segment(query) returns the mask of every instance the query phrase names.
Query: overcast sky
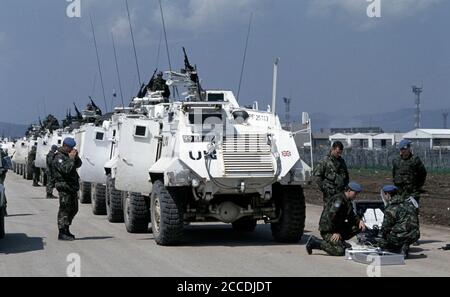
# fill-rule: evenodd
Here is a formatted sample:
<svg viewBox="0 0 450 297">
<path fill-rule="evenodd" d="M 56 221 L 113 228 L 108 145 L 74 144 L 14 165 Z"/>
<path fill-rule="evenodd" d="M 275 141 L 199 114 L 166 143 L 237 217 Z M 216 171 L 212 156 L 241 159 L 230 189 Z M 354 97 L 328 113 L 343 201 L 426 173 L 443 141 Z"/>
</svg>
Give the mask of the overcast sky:
<svg viewBox="0 0 450 297">
<path fill-rule="evenodd" d="M 178 69 L 183 65 L 182 46 L 186 46 L 193 64 L 197 64 L 204 88 L 215 88 L 237 90 L 244 46 L 250 14 L 254 15 L 240 100 L 243 105 L 259 99 L 262 108 L 271 102 L 273 59 L 280 56 L 279 97 L 292 97 L 293 118 L 297 119 L 302 111 L 340 114 L 353 113 L 359 114 L 384 112 L 413 106 L 412 84 L 424 84 L 423 109 L 440 109 L 450 107 L 450 32 L 450 0 L 381 0 L 381 18 L 368 18 L 366 10 L 370 3 L 365 0 L 162 0 L 165 12 L 171 59 L 174 68 Z M 108 103 L 110 107 L 113 88 L 119 93 L 111 39 L 112 32 L 116 40 L 124 95 L 126 103 L 137 93 L 138 83 L 124 0 L 81 0 L 81 18 L 69 18 L 66 14 L 67 0 L 0 0 L 0 122 L 29 123 L 50 112 L 61 118 L 74 101 L 80 106 L 85 106 L 89 95 L 94 95 L 98 105 L 104 106 L 89 18 L 92 14 L 97 37 Z M 168 66 L 164 43 L 161 45 L 159 59 L 157 54 L 161 35 L 161 19 L 157 0 L 129 0 L 142 80 L 147 80 L 157 66 L 164 71 Z M 120 105 L 118 98 L 113 105 Z M 278 110 L 283 108 L 280 100 Z"/>
</svg>

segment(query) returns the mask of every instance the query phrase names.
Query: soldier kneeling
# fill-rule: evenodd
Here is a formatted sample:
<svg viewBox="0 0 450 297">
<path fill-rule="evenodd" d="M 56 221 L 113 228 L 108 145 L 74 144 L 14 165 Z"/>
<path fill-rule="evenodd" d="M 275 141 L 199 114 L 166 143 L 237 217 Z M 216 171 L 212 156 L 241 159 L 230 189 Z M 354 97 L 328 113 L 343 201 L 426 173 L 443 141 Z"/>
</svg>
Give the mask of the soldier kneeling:
<svg viewBox="0 0 450 297">
<path fill-rule="evenodd" d="M 384 212 L 384 217 L 381 232 L 382 238 L 378 244 L 381 248 L 391 252 L 398 253 L 408 256 L 409 246 L 415 242 L 420 238 L 418 211 L 418 205 L 414 198 L 410 197 L 408 198 L 397 194 L 399 189 L 395 186 L 389 185 L 382 188 L 387 205 Z"/>
<path fill-rule="evenodd" d="M 344 256 L 346 249 L 352 246 L 345 241 L 365 230 L 365 226 L 362 220 L 357 217 L 353 209 L 352 201 L 357 197 L 358 193 L 362 192 L 362 187 L 358 184 L 354 182 L 350 182 L 346 188 L 345 192 L 332 196 L 325 206 L 320 221 L 319 230 L 323 239 L 322 241 L 313 236 L 310 237 L 306 245 L 306 249 L 309 255 L 311 255 L 313 249 L 323 250 L 332 256 Z"/>
</svg>

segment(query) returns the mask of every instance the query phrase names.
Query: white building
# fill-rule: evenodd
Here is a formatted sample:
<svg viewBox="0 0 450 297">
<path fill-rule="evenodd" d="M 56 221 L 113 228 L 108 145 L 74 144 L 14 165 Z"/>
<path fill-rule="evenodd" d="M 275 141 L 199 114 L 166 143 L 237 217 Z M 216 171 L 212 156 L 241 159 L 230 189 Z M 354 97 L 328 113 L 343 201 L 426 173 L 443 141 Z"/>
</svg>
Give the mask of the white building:
<svg viewBox="0 0 450 297">
<path fill-rule="evenodd" d="M 337 141 L 341 141 L 345 147 L 371 149 L 380 149 L 392 146 L 394 146 L 403 138 L 403 134 L 395 133 L 383 133 L 379 134 L 373 133 L 362 133 L 350 134 L 342 133 L 338 133 L 330 136 L 329 138 L 331 143 Z"/>
<path fill-rule="evenodd" d="M 450 149 L 450 129 L 416 129 L 409 132 L 404 135 L 404 139 L 411 140 L 415 146 L 434 149 L 443 148 Z"/>
</svg>

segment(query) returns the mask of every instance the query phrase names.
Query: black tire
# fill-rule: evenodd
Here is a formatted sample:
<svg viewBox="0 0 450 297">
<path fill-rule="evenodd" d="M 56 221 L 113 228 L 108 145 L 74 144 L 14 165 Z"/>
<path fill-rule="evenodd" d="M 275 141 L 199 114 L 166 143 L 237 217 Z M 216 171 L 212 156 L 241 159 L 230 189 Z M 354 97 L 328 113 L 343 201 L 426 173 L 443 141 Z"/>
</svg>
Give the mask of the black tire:
<svg viewBox="0 0 450 297">
<path fill-rule="evenodd" d="M 274 184 L 273 193 L 277 210 L 280 215 L 278 222 L 271 223 L 272 234 L 276 242 L 291 243 L 297 243 L 303 235 L 305 223 L 305 208 L 306 210 L 305 199 L 303 189 L 301 186 L 285 186 L 278 184 Z"/>
<path fill-rule="evenodd" d="M 5 214 L 3 209 L 0 209 L 0 239 L 3 239 L 5 236 L 5 222 L 4 217 L 5 219 Z"/>
<path fill-rule="evenodd" d="M 233 229 L 234 230 L 238 232 L 253 232 L 255 229 L 257 225 L 257 221 L 258 220 L 247 217 L 244 217 L 232 223 Z"/>
<path fill-rule="evenodd" d="M 123 198 L 123 193 L 115 188 L 115 180 L 108 174 L 107 179 L 106 202 L 107 218 L 109 222 L 114 223 L 120 223 L 124 222 L 124 214 L 122 202 Z"/>
<path fill-rule="evenodd" d="M 153 190 L 151 196 L 151 221 L 152 229 L 156 243 L 159 245 L 166 246 L 175 245 L 183 241 L 184 215 L 184 203 L 185 205 L 187 190 L 175 188 L 168 189 L 165 187 L 163 182 L 158 180 L 153 185 Z"/>
<path fill-rule="evenodd" d="M 102 184 L 91 184 L 91 197 L 92 211 L 94 215 L 106 215 L 106 205 L 105 201 L 106 193 L 106 186 Z"/>
<path fill-rule="evenodd" d="M 90 204 L 91 202 L 91 183 L 87 182 L 80 182 L 80 193 L 79 195 L 81 204 Z"/>
<path fill-rule="evenodd" d="M 129 233 L 147 233 L 148 231 L 149 217 L 150 213 L 148 204 L 146 200 L 146 197 L 139 193 L 125 192 L 123 196 L 123 216 L 126 228 Z"/>
</svg>

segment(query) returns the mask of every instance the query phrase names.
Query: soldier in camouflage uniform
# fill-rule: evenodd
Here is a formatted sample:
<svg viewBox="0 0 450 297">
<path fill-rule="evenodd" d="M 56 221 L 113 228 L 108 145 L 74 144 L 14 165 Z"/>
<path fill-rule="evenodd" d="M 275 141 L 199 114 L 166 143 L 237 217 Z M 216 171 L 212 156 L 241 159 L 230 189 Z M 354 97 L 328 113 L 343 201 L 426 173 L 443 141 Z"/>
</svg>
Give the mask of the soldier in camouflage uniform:
<svg viewBox="0 0 450 297">
<path fill-rule="evenodd" d="M 32 172 L 33 178 L 33 186 L 35 187 L 39 187 L 40 170 L 39 168 L 35 166 L 36 154 L 36 150 L 37 150 L 36 146 L 32 146 L 32 147 L 28 155 L 28 165 Z"/>
<path fill-rule="evenodd" d="M 79 181 L 79 177 L 76 169 L 82 166 L 82 162 L 78 155 L 77 149 L 73 149 L 76 145 L 74 138 L 66 138 L 63 143 L 63 146 L 57 150 L 52 165 L 53 175 L 55 186 L 59 193 L 60 205 L 58 215 L 58 224 L 59 232 L 58 239 L 61 240 L 71 241 L 75 239 L 74 235 L 70 233 L 69 227 L 78 211 L 78 201 Z"/>
<path fill-rule="evenodd" d="M 153 80 L 150 84 L 150 91 L 154 92 L 158 91 L 162 91 L 163 92 L 162 94 L 165 99 L 169 98 L 170 96 L 170 92 L 169 88 L 166 83 L 166 80 L 163 79 L 163 74 L 164 73 L 160 72 L 157 74 L 157 78 Z"/>
<path fill-rule="evenodd" d="M 384 197 L 387 203 L 387 205 L 384 211 L 384 217 L 381 232 L 382 238 L 379 244 L 380 247 L 391 252 L 404 254 L 407 258 L 410 245 L 417 241 L 420 237 L 419 220 L 417 212 L 418 203 L 411 197 L 398 195 L 398 188 L 394 186 L 385 186 L 383 189 Z"/>
<path fill-rule="evenodd" d="M 0 147 L 0 184 L 2 184 L 3 185 L 6 178 L 6 174 L 8 170 L 4 165 L 3 158 L 7 157 L 7 155 L 5 151 Z"/>
<path fill-rule="evenodd" d="M 2 149 L 1 144 L 0 145 L 0 184 L 3 185 L 5 181 L 7 172 L 9 168 L 7 168 L 7 166 L 4 160 L 4 158 L 8 156 L 7 152 Z M 6 193 L 4 196 L 4 205 L 3 212 L 4 210 L 4 215 L 7 216 L 7 204 Z"/>
<path fill-rule="evenodd" d="M 53 145 L 48 153 L 46 157 L 46 171 L 47 177 L 46 194 L 47 192 L 46 198 L 50 199 L 55 198 L 56 198 L 53 194 L 53 190 L 55 186 L 53 175 L 52 165 L 55 154 L 57 150 L 57 146 Z"/>
<path fill-rule="evenodd" d="M 409 197 L 412 196 L 419 204 L 420 200 L 420 194 L 425 183 L 427 175 L 426 168 L 418 156 L 412 154 L 410 146 L 411 146 L 411 141 L 407 140 L 402 140 L 399 145 L 400 151 L 400 155 L 393 160 L 393 180 L 395 185 L 399 190 L 399 194 L 405 197 Z"/>
<path fill-rule="evenodd" d="M 312 253 L 313 249 L 323 250 L 332 256 L 341 256 L 345 255 L 345 250 L 351 246 L 346 241 L 365 230 L 365 224 L 356 215 L 353 208 L 352 202 L 362 190 L 361 186 L 354 182 L 350 182 L 343 193 L 337 194 L 330 198 L 323 211 L 320 219 L 319 228 L 323 240 L 320 240 L 313 236 L 310 237 L 306 245 L 306 250 L 310 256 Z"/>
<path fill-rule="evenodd" d="M 332 196 L 344 192 L 349 182 L 349 175 L 347 167 L 345 161 L 341 156 L 344 148 L 342 142 L 337 141 L 333 144 L 329 155 L 323 160 L 314 168 L 313 177 L 323 194 L 323 199 L 325 205 Z"/>
</svg>

